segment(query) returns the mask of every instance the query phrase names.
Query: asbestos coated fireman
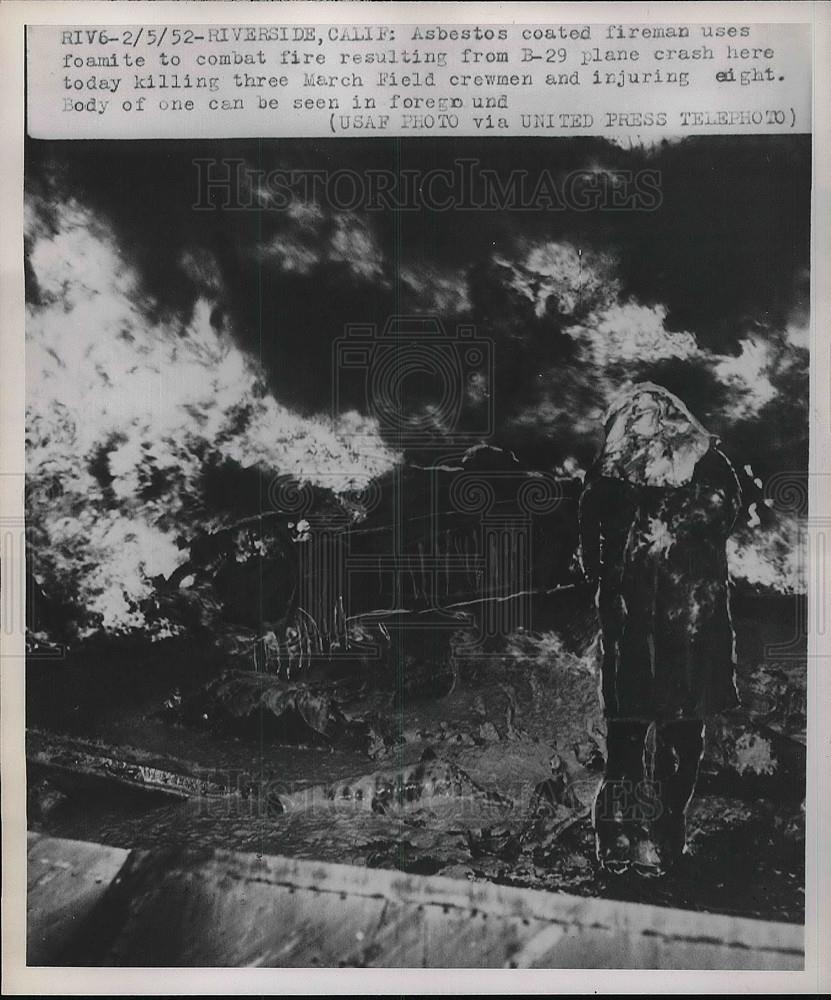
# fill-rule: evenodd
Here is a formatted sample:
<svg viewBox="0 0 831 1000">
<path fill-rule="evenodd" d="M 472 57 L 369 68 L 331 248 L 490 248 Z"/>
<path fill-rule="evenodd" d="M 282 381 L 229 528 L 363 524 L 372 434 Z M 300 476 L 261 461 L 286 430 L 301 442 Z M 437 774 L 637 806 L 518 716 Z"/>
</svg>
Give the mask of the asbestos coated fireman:
<svg viewBox="0 0 831 1000">
<path fill-rule="evenodd" d="M 596 586 L 601 629 L 602 697 L 607 724 L 607 762 L 593 813 L 598 861 L 606 871 L 659 875 L 668 870 L 685 850 L 685 813 L 694 792 L 702 752 L 704 717 L 736 707 L 734 631 L 731 622 L 726 544 L 741 506 L 741 492 L 733 467 L 712 436 L 677 397 L 657 384 L 641 383 L 621 395 L 605 414 L 605 442 L 585 481 L 580 503 L 581 555 L 585 574 Z"/>
</svg>

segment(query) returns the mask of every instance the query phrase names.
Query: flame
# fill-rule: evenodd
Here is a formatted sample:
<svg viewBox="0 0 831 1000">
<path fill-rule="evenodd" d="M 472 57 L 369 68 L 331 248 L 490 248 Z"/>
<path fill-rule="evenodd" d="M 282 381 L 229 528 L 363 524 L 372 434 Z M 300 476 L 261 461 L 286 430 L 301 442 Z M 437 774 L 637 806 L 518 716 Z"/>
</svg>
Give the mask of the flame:
<svg viewBox="0 0 831 1000">
<path fill-rule="evenodd" d="M 222 319 L 223 279 L 211 254 L 197 246 L 181 256 L 182 275 L 201 291 L 187 317 L 165 316 L 144 288 L 126 250 L 107 223 L 78 200 L 29 196 L 26 206 L 29 262 L 38 289 L 27 311 L 27 501 L 31 562 L 34 574 L 87 615 L 86 628 L 117 632 L 148 627 L 141 605 L 153 592 L 155 576 L 167 576 L 186 559 L 182 546 L 195 531 L 221 527 L 224 515 L 206 501 L 203 484 L 206 467 L 223 461 L 340 490 L 359 489 L 401 460 L 383 441 L 375 421 L 352 411 L 336 418 L 301 417 L 276 401 L 258 364 L 237 346 L 230 322 Z M 600 415 L 614 392 L 642 378 L 642 365 L 668 358 L 713 371 L 728 390 L 723 421 L 756 420 L 783 394 L 776 379 L 789 361 L 798 373 L 807 342 L 805 327 L 792 323 L 776 342 L 775 330 L 745 332 L 739 356 L 717 354 L 699 345 L 693 333 L 669 329 L 666 306 L 624 298 L 614 256 L 560 242 L 519 240 L 512 253 L 491 253 L 492 275 L 543 323 L 550 322 L 575 342 L 575 362 L 551 364 L 540 344 L 525 342 L 522 331 L 501 342 L 499 329 L 489 330 L 499 349 L 526 350 L 537 379 L 534 391 L 513 416 L 504 416 L 506 429 L 532 427 L 562 436 L 565 454 L 597 435 Z M 290 228 L 246 252 L 247 259 L 272 266 L 275 276 L 309 272 L 327 262 L 347 269 L 355 280 L 390 287 L 391 272 L 370 225 L 353 213 L 339 213 L 333 220 L 312 203 L 292 206 Z M 733 577 L 787 593 L 802 593 L 805 582 L 798 527 L 782 520 L 777 528 L 742 532 L 729 542 Z M 398 275 L 409 296 L 424 308 L 476 313 L 476 296 L 465 267 L 448 273 L 437 266 L 409 264 Z M 476 405 L 491 387 L 474 383 L 468 387 L 469 401 Z M 580 463 L 569 457 L 569 470 L 578 476 Z M 539 339 L 542 325 L 527 334 Z"/>
<path fill-rule="evenodd" d="M 748 526 L 736 531 L 728 541 L 727 549 L 729 569 L 732 579 L 742 581 L 752 587 L 766 589 L 785 595 L 798 595 L 807 593 L 807 531 L 804 519 L 791 515 L 779 514 L 776 523 L 765 529 L 758 528 L 758 517 L 750 517 Z"/>
<path fill-rule="evenodd" d="M 118 632 L 146 626 L 140 603 L 152 592 L 152 577 L 170 574 L 185 558 L 178 541 L 197 530 L 217 526 L 218 512 L 209 510 L 202 497 L 202 476 L 207 462 L 224 460 L 340 490 L 360 488 L 396 463 L 398 457 L 383 444 L 374 422 L 352 411 L 335 420 L 293 414 L 270 394 L 260 367 L 236 346 L 230 329 L 213 318 L 216 302 L 199 297 L 188 320 L 147 318 L 157 311 L 108 226 L 76 200 L 60 204 L 50 225 L 44 223 L 45 206 L 30 198 L 28 206 L 29 259 L 39 292 L 27 313 L 27 503 L 32 567 L 37 577 L 46 578 L 67 600 L 88 612 L 89 628 Z M 182 262 L 192 270 L 195 257 Z"/>
</svg>

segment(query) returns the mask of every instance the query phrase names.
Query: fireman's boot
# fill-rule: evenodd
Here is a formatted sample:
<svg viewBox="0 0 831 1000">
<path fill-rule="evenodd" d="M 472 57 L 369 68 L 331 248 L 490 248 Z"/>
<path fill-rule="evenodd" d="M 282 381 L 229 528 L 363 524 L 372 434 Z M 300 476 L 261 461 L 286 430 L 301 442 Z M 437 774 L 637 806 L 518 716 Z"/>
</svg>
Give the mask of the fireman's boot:
<svg viewBox="0 0 831 1000">
<path fill-rule="evenodd" d="M 636 841 L 637 819 L 633 813 L 638 789 L 643 780 L 644 744 L 648 723 L 610 720 L 607 724 L 607 756 L 605 772 L 594 802 L 593 815 L 597 858 L 603 870 L 621 875 L 631 867 L 633 845 Z"/>
<path fill-rule="evenodd" d="M 704 743 L 704 723 L 700 720 L 661 723 L 657 728 L 652 773 L 655 783 L 657 808 L 655 818 L 651 825 L 653 843 L 657 848 L 662 867 L 667 870 L 674 866 L 686 851 L 686 812 L 695 790 Z"/>
</svg>

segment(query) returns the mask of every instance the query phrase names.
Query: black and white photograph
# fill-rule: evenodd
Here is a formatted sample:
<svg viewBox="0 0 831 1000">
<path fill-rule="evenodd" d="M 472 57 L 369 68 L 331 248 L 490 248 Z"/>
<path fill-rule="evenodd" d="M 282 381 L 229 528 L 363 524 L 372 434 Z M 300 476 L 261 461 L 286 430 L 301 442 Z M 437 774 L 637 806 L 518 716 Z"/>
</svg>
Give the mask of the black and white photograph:
<svg viewBox="0 0 831 1000">
<path fill-rule="evenodd" d="M 810 131 L 523 134 L 387 134 L 371 97 L 328 137 L 24 138 L 25 399 L 25 757 L 27 864 L 26 965 L 45 968 L 803 970 L 805 959 L 810 624 L 823 612 L 810 598 L 809 565 L 825 551 L 809 511 L 813 145 Z M 454 103 L 422 107 L 400 87 L 401 114 L 452 118 Z M 73 102 L 108 101 L 105 67 Z M 412 42 L 409 62 L 383 71 L 429 73 Z M 150 95 L 174 87 L 171 67 L 145 84 Z M 507 113 L 483 99 L 481 116 Z"/>
<path fill-rule="evenodd" d="M 31 583 L 27 704 L 30 827 L 46 835 L 134 849 L 218 849 L 457 878 L 465 888 L 487 882 L 800 924 L 804 896 L 805 654 L 803 542 L 808 450 L 809 139 L 726 137 L 628 151 L 594 140 L 238 142 L 29 143 L 27 165 L 27 538 Z M 138 964 L 201 954 L 210 940 L 162 924 L 170 890 L 162 877 L 150 900 L 153 936 L 112 944 L 96 934 L 85 955 Z M 322 944 L 289 938 L 268 957 L 279 964 L 312 961 Z M 324 944 L 320 960 L 366 962 L 368 945 L 352 939 Z M 422 929 L 388 939 L 401 958 L 416 957 Z M 183 879 L 190 861 L 171 856 L 171 874 Z M 219 959 L 248 963 L 254 955 L 234 950 Z"/>
</svg>

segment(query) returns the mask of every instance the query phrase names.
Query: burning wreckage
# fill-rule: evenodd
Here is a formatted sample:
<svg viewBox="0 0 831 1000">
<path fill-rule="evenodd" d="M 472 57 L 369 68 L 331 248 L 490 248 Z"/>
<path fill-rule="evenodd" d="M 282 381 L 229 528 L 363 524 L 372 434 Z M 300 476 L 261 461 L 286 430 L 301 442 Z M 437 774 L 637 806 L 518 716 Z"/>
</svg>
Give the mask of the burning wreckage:
<svg viewBox="0 0 831 1000">
<path fill-rule="evenodd" d="M 167 616 L 184 591 L 210 587 L 221 621 L 251 632 L 251 667 L 288 678 L 316 662 L 352 658 L 358 650 L 365 659 L 382 659 L 395 643 L 392 636 L 411 631 L 453 631 L 476 625 L 482 639 L 531 625 L 532 605 L 551 591 L 575 587 L 574 530 L 579 481 L 558 479 L 549 474 L 522 471 L 516 459 L 497 449 L 477 450 L 452 464 L 397 470 L 360 492 L 336 494 L 282 479 L 271 485 L 277 509 L 194 539 L 188 559 L 160 584 L 155 605 Z"/>
</svg>

